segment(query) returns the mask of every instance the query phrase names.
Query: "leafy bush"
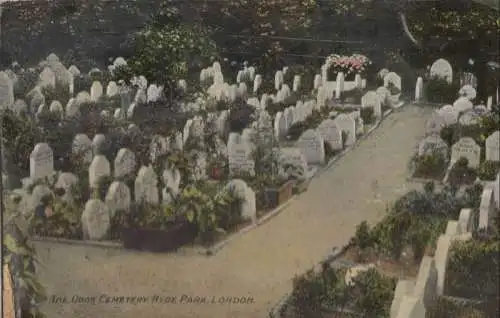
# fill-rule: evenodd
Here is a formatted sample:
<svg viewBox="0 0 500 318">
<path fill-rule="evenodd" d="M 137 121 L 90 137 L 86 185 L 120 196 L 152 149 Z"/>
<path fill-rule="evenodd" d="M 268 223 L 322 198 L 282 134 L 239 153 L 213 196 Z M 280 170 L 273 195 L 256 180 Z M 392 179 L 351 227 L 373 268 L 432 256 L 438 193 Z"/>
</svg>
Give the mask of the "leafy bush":
<svg viewBox="0 0 500 318">
<path fill-rule="evenodd" d="M 371 107 L 362 107 L 360 111 L 360 116 L 363 121 L 364 124 L 366 125 L 370 125 L 375 123 L 374 109 Z"/>
<path fill-rule="evenodd" d="M 81 216 L 83 209 L 73 204 L 60 199 L 56 199 L 53 204 L 50 204 L 53 212 L 53 214 L 46 219 L 33 218 L 32 221 L 31 228 L 34 233 L 41 236 L 45 236 L 72 239 L 82 239 Z"/>
<path fill-rule="evenodd" d="M 391 303 L 394 296 L 394 290 L 396 286 L 396 280 L 385 276 L 379 273 L 374 269 L 362 272 L 354 278 L 352 285 L 346 285 L 344 278 L 346 269 L 334 269 L 329 263 L 323 263 L 320 274 L 311 270 L 302 275 L 295 277 L 293 281 L 293 290 L 286 308 L 285 313 L 285 317 L 324 317 L 325 314 L 332 315 L 333 312 L 346 309 L 359 313 L 362 317 L 388 317 Z"/>
<path fill-rule="evenodd" d="M 235 105 L 234 104 L 229 115 L 229 128 L 231 132 L 237 132 L 241 133 L 244 129 L 248 127 L 253 120 L 255 113 L 255 108 L 247 104 L 244 101 L 238 100 Z"/>
<path fill-rule="evenodd" d="M 351 239 L 351 243 L 355 245 L 362 250 L 366 250 L 366 249 L 374 247 L 374 245 L 375 241 L 374 241 L 370 231 L 370 227 L 366 221 L 364 221 L 357 225 L 355 234 Z"/>
<path fill-rule="evenodd" d="M 453 186 L 458 186 L 464 184 L 471 184 L 475 182 L 477 177 L 475 170 L 468 167 L 468 159 L 461 156 L 453 165 L 449 174 L 448 179 L 448 183 Z"/>
<path fill-rule="evenodd" d="M 132 59 L 129 60 L 127 66 L 123 68 L 128 70 L 123 72 L 128 75 L 132 74 L 145 76 L 150 82 L 164 85 L 173 84 L 176 79 L 181 78 L 186 78 L 188 71 L 193 68 L 198 69 L 216 55 L 216 45 L 209 37 L 208 33 L 204 30 L 186 25 L 177 25 L 149 26 L 140 32 L 136 40 L 136 51 Z M 120 78 L 127 81 L 131 78 L 130 77 Z"/>
<path fill-rule="evenodd" d="M 483 161 L 478 168 L 477 173 L 478 177 L 482 180 L 489 181 L 494 181 L 500 169 L 500 163 L 495 161 Z"/>
<path fill-rule="evenodd" d="M 450 257 L 447 265 L 446 276 L 447 295 L 466 298 L 482 299 L 485 300 L 498 297 L 498 288 L 499 278 L 498 271 L 500 251 L 500 244 L 493 236 L 485 240 L 472 240 L 465 242 L 455 242 L 450 249 Z"/>
<path fill-rule="evenodd" d="M 458 96 L 458 92 L 460 88 L 459 83 L 455 82 L 449 83 L 444 79 L 437 77 L 435 77 L 430 79 L 424 83 L 424 90 L 427 100 L 431 102 L 437 103 L 441 103 L 450 104 L 454 102 Z"/>
<path fill-rule="evenodd" d="M 354 301 L 353 309 L 357 312 L 361 313 L 363 317 L 389 317 L 391 304 L 393 299 L 397 281 L 395 278 L 390 278 L 381 274 L 375 269 L 370 269 L 361 273 L 353 279 L 354 285 L 351 289 L 350 296 Z"/>
<path fill-rule="evenodd" d="M 8 264 L 14 284 L 14 292 L 16 296 L 15 302 L 17 307 L 21 312 L 21 317 L 45 317 L 36 304 L 38 304 L 47 300 L 46 291 L 37 278 L 36 271 L 37 254 L 33 244 L 29 238 L 19 226 L 15 220 L 2 224 L 3 232 L 2 248 L 4 252 L 3 255 L 2 264 Z"/>
<path fill-rule="evenodd" d="M 446 166 L 446 159 L 442 153 L 438 151 L 435 151 L 429 154 L 420 155 L 416 155 L 412 158 L 411 163 L 412 168 L 414 177 L 422 177 L 426 178 L 439 179 L 443 177 L 445 172 Z"/>
</svg>

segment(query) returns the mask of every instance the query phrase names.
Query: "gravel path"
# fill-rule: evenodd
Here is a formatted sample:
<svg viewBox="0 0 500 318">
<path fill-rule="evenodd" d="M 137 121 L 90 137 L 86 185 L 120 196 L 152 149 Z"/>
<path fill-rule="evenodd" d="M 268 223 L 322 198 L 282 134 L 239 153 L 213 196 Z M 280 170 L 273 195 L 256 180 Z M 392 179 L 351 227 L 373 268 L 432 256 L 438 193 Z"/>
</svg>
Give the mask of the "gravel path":
<svg viewBox="0 0 500 318">
<path fill-rule="evenodd" d="M 37 243 L 39 256 L 44 266 L 41 270 L 41 279 L 49 295 L 67 298 L 64 303 L 46 303 L 43 308 L 50 318 L 74 318 L 121 317 L 125 318 L 164 317 L 180 318 L 185 317 L 213 318 L 236 317 L 266 317 L 268 311 L 281 296 L 290 290 L 293 276 L 307 271 L 334 247 L 346 244 L 354 232 L 356 225 L 364 220 L 375 222 L 383 216 L 387 204 L 409 189 L 420 186 L 406 182 L 407 163 L 424 131 L 424 124 L 430 113 L 431 109 L 421 109 L 415 106 L 405 106 L 383 122 L 378 130 L 333 166 L 311 182 L 309 189 L 280 214 L 269 222 L 235 240 L 210 258 L 191 253 L 185 254 L 155 255 L 94 248 Z M 113 296 L 134 297 L 145 297 L 140 301 L 123 299 L 123 303 L 102 303 Z M 89 298 L 86 303 L 72 303 L 73 295 Z M 247 300 L 248 304 L 230 304 L 238 299 Z M 195 303 L 197 297 L 206 303 Z"/>
</svg>

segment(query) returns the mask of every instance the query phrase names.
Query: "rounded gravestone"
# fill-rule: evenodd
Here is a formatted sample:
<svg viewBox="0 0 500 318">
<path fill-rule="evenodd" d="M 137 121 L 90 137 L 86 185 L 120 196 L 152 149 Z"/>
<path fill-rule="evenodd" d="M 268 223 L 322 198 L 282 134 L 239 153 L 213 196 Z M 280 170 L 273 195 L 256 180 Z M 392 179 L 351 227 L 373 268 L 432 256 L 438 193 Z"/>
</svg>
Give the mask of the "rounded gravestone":
<svg viewBox="0 0 500 318">
<path fill-rule="evenodd" d="M 111 215 L 109 208 L 101 201 L 96 199 L 91 199 L 85 204 L 85 208 L 82 214 L 81 219 L 84 238 L 91 240 L 100 240 L 104 239 L 107 235 L 110 227 Z"/>
</svg>

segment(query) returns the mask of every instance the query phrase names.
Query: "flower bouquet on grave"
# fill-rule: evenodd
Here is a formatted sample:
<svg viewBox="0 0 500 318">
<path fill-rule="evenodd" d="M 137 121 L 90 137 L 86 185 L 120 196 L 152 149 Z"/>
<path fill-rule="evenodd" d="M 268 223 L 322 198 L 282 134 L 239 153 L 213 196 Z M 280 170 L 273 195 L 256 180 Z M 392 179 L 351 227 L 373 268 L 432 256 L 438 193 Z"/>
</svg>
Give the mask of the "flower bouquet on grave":
<svg viewBox="0 0 500 318">
<path fill-rule="evenodd" d="M 335 80 L 338 73 L 343 72 L 346 81 L 350 81 L 354 80 L 356 74 L 364 74 L 368 66 L 372 63 L 366 56 L 359 54 L 354 54 L 350 56 L 340 55 L 334 54 L 327 57 L 325 64 L 327 65 L 328 71 L 328 80 Z"/>
</svg>

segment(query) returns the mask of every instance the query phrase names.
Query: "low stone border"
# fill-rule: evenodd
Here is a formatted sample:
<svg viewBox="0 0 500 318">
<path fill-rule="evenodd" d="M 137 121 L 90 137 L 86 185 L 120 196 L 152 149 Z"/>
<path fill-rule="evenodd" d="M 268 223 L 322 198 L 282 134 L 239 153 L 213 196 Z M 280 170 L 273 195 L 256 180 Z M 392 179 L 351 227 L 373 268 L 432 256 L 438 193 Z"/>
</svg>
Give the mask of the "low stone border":
<svg viewBox="0 0 500 318">
<path fill-rule="evenodd" d="M 208 256 L 212 256 L 219 251 L 225 246 L 232 241 L 238 237 L 260 226 L 276 216 L 280 213 L 294 201 L 299 195 L 294 195 L 287 201 L 262 217 L 255 222 L 230 235 L 225 239 L 203 250 L 199 251 L 200 254 Z"/>
<path fill-rule="evenodd" d="M 76 240 L 60 238 L 48 237 L 32 236 L 32 240 L 36 242 L 41 242 L 56 243 L 69 245 L 86 246 L 99 247 L 106 248 L 123 249 L 123 244 L 115 242 L 109 241 L 102 241 L 80 240 Z"/>
</svg>

